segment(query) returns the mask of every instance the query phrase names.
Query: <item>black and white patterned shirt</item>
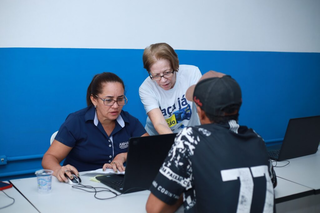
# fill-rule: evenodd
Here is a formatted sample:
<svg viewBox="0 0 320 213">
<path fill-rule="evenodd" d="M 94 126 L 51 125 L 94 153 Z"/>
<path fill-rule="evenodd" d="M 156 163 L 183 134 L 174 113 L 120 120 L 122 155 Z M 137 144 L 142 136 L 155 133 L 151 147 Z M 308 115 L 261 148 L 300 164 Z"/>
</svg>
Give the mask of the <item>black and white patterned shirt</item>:
<svg viewBox="0 0 320 213">
<path fill-rule="evenodd" d="M 273 169 L 268 159 L 266 148 L 263 139 L 252 130 L 244 126 L 239 126 L 236 121 L 229 121 L 229 124 L 208 124 L 195 127 L 188 127 L 179 132 L 171 149 L 157 176 L 153 182 L 150 190 L 157 197 L 164 202 L 170 205 L 175 203 L 182 193 L 183 195 L 185 212 L 255 212 L 274 212 L 274 192 L 273 187 L 276 183 L 276 177 Z"/>
</svg>

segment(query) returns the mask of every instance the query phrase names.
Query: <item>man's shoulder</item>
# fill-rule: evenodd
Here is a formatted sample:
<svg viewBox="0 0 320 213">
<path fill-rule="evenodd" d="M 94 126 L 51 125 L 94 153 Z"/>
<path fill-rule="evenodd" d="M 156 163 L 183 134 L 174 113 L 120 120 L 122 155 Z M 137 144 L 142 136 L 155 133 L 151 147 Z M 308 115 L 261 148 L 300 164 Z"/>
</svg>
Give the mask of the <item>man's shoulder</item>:
<svg viewBox="0 0 320 213">
<path fill-rule="evenodd" d="M 198 141 L 198 142 L 202 141 L 206 141 L 211 142 L 216 141 L 227 140 L 226 143 L 234 143 L 246 141 L 253 141 L 263 143 L 263 139 L 253 130 L 245 126 L 240 126 L 236 131 L 227 124 L 220 124 L 212 123 L 210 124 L 206 124 L 184 128 L 180 133 L 183 137 L 185 140 L 193 142 Z"/>
<path fill-rule="evenodd" d="M 224 133 L 229 134 L 228 131 L 228 129 L 221 125 L 212 123 L 210 124 L 202 124 L 197 126 L 187 127 L 189 132 L 193 132 L 191 133 L 196 136 L 198 135 L 209 136 L 213 133 L 222 132 L 226 132 Z"/>
<path fill-rule="evenodd" d="M 200 125 L 196 126 L 190 126 L 186 127 L 179 132 L 178 135 L 187 136 L 195 137 L 199 135 L 202 135 L 209 136 L 210 134 L 214 129 L 210 128 L 207 128 L 210 126 L 206 125 Z"/>
</svg>

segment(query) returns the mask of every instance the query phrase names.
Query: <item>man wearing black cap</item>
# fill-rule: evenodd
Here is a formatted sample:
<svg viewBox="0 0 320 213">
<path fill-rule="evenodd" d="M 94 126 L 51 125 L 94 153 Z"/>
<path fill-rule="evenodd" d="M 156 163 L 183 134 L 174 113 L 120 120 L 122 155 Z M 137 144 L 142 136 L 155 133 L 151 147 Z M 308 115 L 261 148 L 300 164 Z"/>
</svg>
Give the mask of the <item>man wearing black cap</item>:
<svg viewBox="0 0 320 213">
<path fill-rule="evenodd" d="M 242 96 L 240 87 L 234 79 L 227 75 L 213 71 L 210 71 L 203 75 L 197 84 L 189 88 L 186 95 L 188 100 L 192 100 L 196 103 L 201 125 L 194 127 L 188 127 L 180 131 L 176 137 L 175 142 L 152 185 L 150 189 L 151 193 L 146 206 L 147 212 L 175 212 L 183 202 L 185 212 L 250 212 L 254 213 L 261 212 L 274 212 L 274 188 L 276 184 L 276 177 L 272 166 L 269 160 L 263 139 L 251 129 L 238 125 L 238 115 L 242 101 Z"/>
</svg>

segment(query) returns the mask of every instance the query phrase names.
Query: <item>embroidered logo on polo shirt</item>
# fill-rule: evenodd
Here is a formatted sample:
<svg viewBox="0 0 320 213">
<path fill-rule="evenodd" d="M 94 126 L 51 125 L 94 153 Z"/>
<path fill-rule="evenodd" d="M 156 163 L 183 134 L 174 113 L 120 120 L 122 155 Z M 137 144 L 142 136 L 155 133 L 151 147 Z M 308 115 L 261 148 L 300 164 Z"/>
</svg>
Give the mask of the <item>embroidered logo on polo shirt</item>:
<svg viewBox="0 0 320 213">
<path fill-rule="evenodd" d="M 119 143 L 119 148 L 122 149 L 127 149 L 128 147 L 129 142 L 127 141 L 125 142 L 123 142 Z"/>
</svg>

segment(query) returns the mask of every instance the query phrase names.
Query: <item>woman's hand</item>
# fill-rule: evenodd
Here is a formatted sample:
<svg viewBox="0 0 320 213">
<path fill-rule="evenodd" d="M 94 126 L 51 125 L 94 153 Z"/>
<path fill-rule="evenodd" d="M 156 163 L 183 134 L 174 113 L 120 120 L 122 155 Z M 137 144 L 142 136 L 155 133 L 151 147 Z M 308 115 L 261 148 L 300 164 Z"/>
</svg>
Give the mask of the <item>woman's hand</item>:
<svg viewBox="0 0 320 213">
<path fill-rule="evenodd" d="M 68 182 L 68 178 L 64 175 L 66 175 L 71 179 L 73 178 L 72 174 L 74 174 L 78 176 L 79 176 L 79 173 L 77 169 L 73 166 L 69 164 L 61 167 L 60 168 L 56 173 L 56 176 L 59 181 L 62 182 Z"/>
<path fill-rule="evenodd" d="M 44 155 L 42 161 L 42 167 L 45 169 L 49 169 L 53 171 L 53 175 L 61 182 L 66 182 L 69 180 L 65 177 L 65 173 L 70 177 L 72 176 L 70 172 L 71 170 L 74 174 L 78 175 L 79 174 L 76 168 L 70 165 L 62 166 L 62 168 L 60 164 L 63 159 L 65 159 L 68 154 L 72 149 L 72 147 L 69 147 L 56 140 L 55 139 L 47 151 Z"/>
<path fill-rule="evenodd" d="M 103 167 L 103 171 L 104 171 L 108 168 L 113 169 L 116 173 L 117 171 L 121 172 L 125 171 L 125 167 L 123 165 L 124 161 L 125 163 L 127 158 L 127 153 L 121 153 L 117 155 L 110 164 L 108 163 L 104 164 Z"/>
</svg>

